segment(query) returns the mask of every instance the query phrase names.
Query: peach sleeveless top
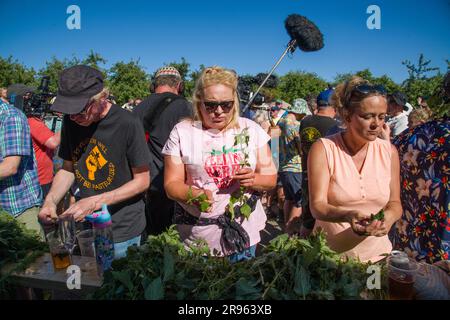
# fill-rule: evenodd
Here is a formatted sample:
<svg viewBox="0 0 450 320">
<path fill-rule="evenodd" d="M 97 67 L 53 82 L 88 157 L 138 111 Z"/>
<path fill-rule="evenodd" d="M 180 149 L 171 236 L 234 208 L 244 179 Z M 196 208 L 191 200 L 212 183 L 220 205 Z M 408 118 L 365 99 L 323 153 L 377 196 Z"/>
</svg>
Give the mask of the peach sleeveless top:
<svg viewBox="0 0 450 320">
<path fill-rule="evenodd" d="M 328 192 L 328 201 L 331 205 L 350 210 L 357 209 L 370 214 L 376 213 L 388 203 L 390 194 L 391 166 L 391 147 L 390 142 L 378 138 L 368 144 L 367 156 L 359 173 L 350 154 L 348 153 L 340 133 L 328 137 L 319 139 L 325 147 L 328 164 L 328 169 L 330 173 L 330 180 Z M 380 254 L 389 253 L 392 249 L 392 245 L 387 235 L 383 237 L 370 236 L 343 253 L 350 257 L 356 257 L 363 261 L 377 261 L 384 257 Z M 328 242 L 332 248 L 336 241 L 345 241 L 358 236 L 351 231 L 350 223 L 336 223 L 316 220 L 315 229 L 320 227 L 326 232 Z"/>
</svg>

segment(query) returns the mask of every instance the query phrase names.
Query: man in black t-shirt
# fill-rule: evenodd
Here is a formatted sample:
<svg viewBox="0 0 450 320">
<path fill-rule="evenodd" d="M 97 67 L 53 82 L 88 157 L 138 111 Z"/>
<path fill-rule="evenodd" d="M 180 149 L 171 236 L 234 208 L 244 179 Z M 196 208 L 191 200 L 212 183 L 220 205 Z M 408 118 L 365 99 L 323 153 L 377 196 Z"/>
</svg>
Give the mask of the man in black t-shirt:
<svg viewBox="0 0 450 320">
<path fill-rule="evenodd" d="M 103 86 L 103 77 L 100 71 L 87 66 L 78 65 L 64 70 L 61 74 L 58 85 L 58 94 L 52 107 L 53 111 L 64 113 L 59 155 L 63 160 L 63 167 L 56 175 L 49 193 L 39 214 L 40 219 L 44 222 L 50 222 L 56 218 L 56 207 L 75 181 L 79 189 L 79 200 L 69 207 L 60 217 L 72 216 L 77 221 L 83 221 L 85 216 L 100 209 L 103 204 L 107 204 L 111 215 L 116 259 L 125 256 L 127 247 L 134 244 L 139 245 L 145 226 L 145 206 L 143 196 L 149 185 L 150 181 L 148 164 L 150 159 L 142 128 L 132 114 L 111 103 L 108 99 L 109 93 Z"/>
<path fill-rule="evenodd" d="M 180 95 L 183 90 L 183 84 L 181 76 L 177 69 L 170 67 L 163 67 L 158 70 L 154 77 L 154 93 L 147 97 L 144 101 L 134 108 L 133 113 L 143 124 L 146 135 L 148 138 L 148 147 L 151 158 L 150 163 L 151 185 L 147 194 L 147 207 L 146 211 L 147 223 L 147 233 L 155 235 L 161 233 L 172 224 L 172 220 L 175 203 L 166 196 L 164 185 L 164 158 L 161 152 L 174 126 L 181 120 L 185 118 L 192 117 L 192 105 L 184 98 Z"/>
<path fill-rule="evenodd" d="M 302 224 L 302 228 L 299 233 L 303 237 L 309 236 L 315 224 L 315 220 L 312 216 L 309 205 L 308 181 L 307 172 L 307 160 L 309 151 L 313 143 L 318 139 L 326 136 L 326 134 L 330 128 L 334 127 L 338 123 L 334 119 L 336 112 L 335 108 L 331 106 L 330 99 L 335 90 L 327 89 L 319 94 L 317 98 L 317 113 L 306 117 L 300 122 L 300 132 L 302 167 L 303 176 L 302 177 L 302 214 L 301 218 Z"/>
</svg>

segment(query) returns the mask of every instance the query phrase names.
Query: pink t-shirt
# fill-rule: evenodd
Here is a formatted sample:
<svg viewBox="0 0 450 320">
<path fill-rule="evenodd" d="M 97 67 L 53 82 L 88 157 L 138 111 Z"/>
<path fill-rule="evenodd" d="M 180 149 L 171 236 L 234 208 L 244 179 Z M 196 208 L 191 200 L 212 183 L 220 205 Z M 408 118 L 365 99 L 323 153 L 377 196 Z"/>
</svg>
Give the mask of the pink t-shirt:
<svg viewBox="0 0 450 320">
<path fill-rule="evenodd" d="M 389 141 L 378 139 L 369 143 L 367 155 L 360 173 L 357 169 L 343 142 L 341 132 L 320 140 L 325 148 L 330 176 L 328 199 L 329 204 L 341 208 L 351 210 L 359 210 L 364 212 L 376 214 L 381 209 L 385 207 L 389 200 L 390 194 L 391 166 L 391 145 Z M 362 261 L 377 261 L 384 257 L 380 255 L 392 251 L 392 245 L 387 235 L 382 237 L 370 236 L 343 254 L 352 257 L 357 257 Z M 320 227 L 326 232 L 329 245 L 333 248 L 333 244 L 341 240 L 343 244 L 350 239 L 358 236 L 352 232 L 350 223 L 336 223 L 316 220 L 315 229 Z"/>
<path fill-rule="evenodd" d="M 257 123 L 245 118 L 239 118 L 239 129 L 232 128 L 221 133 L 214 129 L 207 130 L 202 128 L 201 122 L 183 121 L 177 124 L 172 131 L 163 149 L 162 154 L 180 157 L 185 166 L 186 172 L 186 183 L 194 188 L 207 189 L 212 191 L 214 200 L 211 212 L 200 212 L 196 207 L 180 203 L 183 208 L 194 216 L 206 218 L 216 218 L 225 213 L 225 208 L 229 202 L 230 194 L 239 188 L 239 184 L 231 180 L 231 176 L 235 174 L 240 168 L 240 163 L 244 158 L 243 153 L 240 146 L 234 146 L 235 135 L 241 133 L 244 128 L 248 127 L 249 137 L 248 149 L 249 162 L 253 170 L 256 166 L 256 151 L 269 142 L 270 138 Z M 183 241 L 188 244 L 197 239 L 204 239 L 208 244 L 212 253 L 215 249 L 221 254 L 229 255 L 233 252 L 223 252 L 220 241 L 222 231 L 217 225 L 199 226 L 183 225 L 179 224 L 177 228 Z M 236 219 L 249 235 L 251 245 L 257 244 L 260 240 L 260 231 L 265 228 L 266 215 L 259 199 L 256 206 L 249 219 Z"/>
</svg>

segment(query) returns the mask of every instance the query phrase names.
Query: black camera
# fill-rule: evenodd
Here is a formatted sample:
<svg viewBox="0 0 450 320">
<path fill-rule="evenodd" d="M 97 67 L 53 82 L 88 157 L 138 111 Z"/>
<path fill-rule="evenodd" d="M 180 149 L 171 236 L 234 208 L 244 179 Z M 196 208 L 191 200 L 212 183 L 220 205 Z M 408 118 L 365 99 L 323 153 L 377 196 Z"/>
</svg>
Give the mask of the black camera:
<svg viewBox="0 0 450 320">
<path fill-rule="evenodd" d="M 245 105 L 246 104 L 251 100 L 254 94 L 252 90 L 252 86 L 257 84 L 256 78 L 251 76 L 244 76 L 239 78 L 238 85 L 238 91 L 240 102 Z M 264 97 L 262 94 L 258 93 L 253 99 L 252 101 L 252 105 L 256 105 L 258 106 L 264 103 Z"/>
<path fill-rule="evenodd" d="M 37 92 L 30 92 L 26 93 L 23 97 L 23 112 L 28 116 L 42 117 L 43 118 L 45 114 L 50 113 L 51 99 L 56 96 L 49 91 L 49 80 L 50 80 L 48 76 L 44 76 L 41 80 L 40 85 L 37 90 Z"/>
<path fill-rule="evenodd" d="M 252 105 L 259 106 L 261 106 L 265 101 L 265 99 L 263 95 L 259 93 L 257 93 L 252 102 Z"/>
<path fill-rule="evenodd" d="M 44 76 L 41 80 L 40 86 L 36 89 L 23 84 L 14 84 L 8 87 L 8 96 L 10 103 L 23 112 L 28 116 L 38 117 L 43 118 L 46 114 L 51 113 L 50 109 L 51 103 L 51 99 L 56 96 L 50 92 L 48 87 L 49 83 L 49 76 Z"/>
<path fill-rule="evenodd" d="M 238 90 L 239 98 L 241 103 L 246 104 L 248 103 L 251 97 L 252 91 L 252 85 L 254 81 L 253 77 L 249 76 L 244 76 L 239 78 L 238 83 Z"/>
</svg>

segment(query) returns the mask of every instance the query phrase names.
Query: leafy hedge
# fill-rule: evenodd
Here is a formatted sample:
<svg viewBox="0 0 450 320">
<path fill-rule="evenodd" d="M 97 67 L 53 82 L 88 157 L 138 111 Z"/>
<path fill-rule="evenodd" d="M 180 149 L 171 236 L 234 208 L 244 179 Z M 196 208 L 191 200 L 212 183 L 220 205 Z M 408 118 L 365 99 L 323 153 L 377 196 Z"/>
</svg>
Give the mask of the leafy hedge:
<svg viewBox="0 0 450 320">
<path fill-rule="evenodd" d="M 26 229 L 24 225 L 20 223 L 9 214 L 0 209 L 0 271 L 6 264 L 13 263 L 17 263 L 15 268 L 7 273 L 0 274 L 0 299 L 10 299 L 14 298 L 13 290 L 8 278 L 12 272 L 20 271 L 26 269 L 28 265 L 47 250 L 47 245 L 41 241 L 39 235 L 34 231 Z"/>
<path fill-rule="evenodd" d="M 366 291 L 367 269 L 369 265 L 352 259 L 344 259 L 327 247 L 324 235 L 320 234 L 313 236 L 307 240 L 282 235 L 274 239 L 264 250 L 263 254 L 251 260 L 232 264 L 227 259 L 210 256 L 208 247 L 203 243 L 199 242 L 186 249 L 180 241 L 178 234 L 172 227 L 169 231 L 158 236 L 150 236 L 146 244 L 140 247 L 129 248 L 127 257 L 114 262 L 112 271 L 105 273 L 103 286 L 89 297 L 95 299 L 284 299 L 344 299 L 383 298 L 382 290 Z"/>
</svg>

